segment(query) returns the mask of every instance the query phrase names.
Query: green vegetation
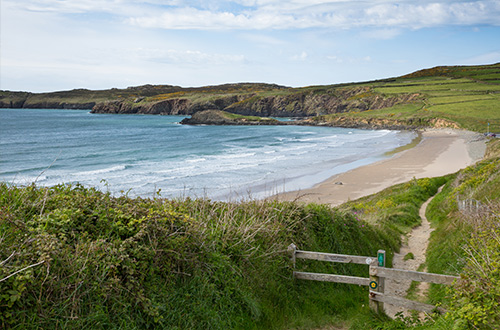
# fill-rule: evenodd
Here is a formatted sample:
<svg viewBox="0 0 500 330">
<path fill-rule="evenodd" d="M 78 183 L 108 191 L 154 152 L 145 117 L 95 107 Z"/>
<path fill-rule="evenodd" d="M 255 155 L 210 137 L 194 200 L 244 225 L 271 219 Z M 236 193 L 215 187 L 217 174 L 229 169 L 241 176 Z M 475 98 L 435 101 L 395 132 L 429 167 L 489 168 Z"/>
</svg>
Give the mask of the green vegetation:
<svg viewBox="0 0 500 330">
<path fill-rule="evenodd" d="M 239 120 L 255 122 L 277 122 L 277 120 L 272 118 L 265 117 L 251 116 L 247 116 L 235 114 L 227 112 L 223 112 L 224 116 L 229 119 L 234 120 Z"/>
<path fill-rule="evenodd" d="M 424 98 L 418 111 L 400 111 L 402 117 L 421 115 L 446 119 L 455 122 L 462 128 L 477 131 L 486 131 L 488 121 L 493 131 L 500 131 L 500 113 L 499 109 L 500 99 L 500 63 L 495 65 L 475 67 L 444 67 L 420 71 L 410 75 L 401 77 L 392 82 L 374 85 L 374 90 L 383 94 L 418 93 L 422 94 Z"/>
<path fill-rule="evenodd" d="M 171 111 L 177 114 L 191 114 L 198 111 L 215 109 L 243 115 L 266 116 L 317 117 L 308 124 L 318 123 L 354 127 L 359 127 L 359 123 L 365 123 L 364 127 L 452 127 L 484 132 L 489 128 L 492 132 L 500 132 L 500 63 L 490 65 L 474 66 L 440 67 L 422 70 L 402 77 L 359 83 L 293 88 L 269 84 L 247 83 L 191 88 L 163 85 L 152 85 L 97 91 L 91 91 L 82 89 L 51 93 L 35 93 L 0 91 L 0 107 L 69 108 L 90 109 L 96 105 L 97 112 L 126 113 L 167 114 Z M 160 104 L 171 101 L 170 105 Z"/>
<path fill-rule="evenodd" d="M 353 329 L 499 329 L 500 320 L 500 140 L 489 141 L 486 159 L 455 174 L 437 178 L 416 179 L 389 188 L 379 193 L 346 203 L 334 209 L 324 205 L 269 201 L 247 201 L 228 203 L 199 199 L 174 200 L 113 197 L 108 193 L 76 185 L 62 185 L 46 188 L 33 186 L 19 187 L 0 182 L 0 328 L 20 329 L 305 329 L 335 323 Z M 404 77 L 360 84 L 309 87 L 294 89 L 262 84 L 237 84 L 188 89 L 172 86 L 144 86 L 127 89 L 96 92 L 92 100 L 116 98 L 136 104 L 186 97 L 199 103 L 214 104 L 224 98 L 230 106 L 262 101 L 264 97 L 281 95 L 295 102 L 302 95 L 336 95 L 361 106 L 406 95 L 410 101 L 387 107 L 316 117 L 317 122 L 349 118 L 354 122 L 379 120 L 387 125 L 398 122 L 408 125 L 430 126 L 451 125 L 483 132 L 489 122 L 491 131 L 500 131 L 500 64 L 476 67 L 441 67 L 420 71 Z M 393 320 L 370 312 L 365 288 L 349 285 L 292 280 L 286 248 L 292 242 L 304 250 L 375 256 L 377 249 L 386 249 L 389 267 L 404 235 L 420 222 L 419 207 L 443 185 L 443 189 L 429 205 L 426 215 L 434 228 L 425 265 L 430 272 L 461 275 L 461 280 L 451 287 L 431 285 L 428 302 L 449 308 L 445 316 L 422 321 L 415 317 Z M 89 91 L 78 90 L 45 97 L 28 93 L 0 92 L 0 100 L 23 104 L 30 98 L 38 102 L 88 102 Z M 367 276 L 367 268 L 361 265 L 343 265 L 300 260 L 296 266 L 305 271 Z M 263 120 L 259 118 L 225 113 L 232 120 Z"/>
<path fill-rule="evenodd" d="M 184 329 L 270 329 L 311 328 L 333 323 L 356 329 L 424 329 L 467 328 L 495 329 L 498 322 L 500 293 L 498 199 L 500 170 L 499 141 L 489 143 L 489 158 L 456 174 L 438 178 L 415 179 L 333 209 L 324 205 L 269 201 L 247 201 L 228 203 L 197 199 L 174 200 L 113 197 L 108 193 L 80 186 L 61 185 L 49 188 L 21 187 L 0 183 L 0 323 L 4 328 L 21 329 L 57 328 Z M 429 206 L 427 215 L 436 229 L 429 248 L 426 266 L 431 273 L 462 274 L 462 282 L 449 288 L 432 285 L 428 302 L 446 306 L 450 312 L 444 316 L 423 321 L 413 317 L 391 320 L 384 316 L 371 314 L 365 288 L 349 285 L 292 280 L 286 248 L 292 242 L 304 250 L 375 256 L 377 249 L 386 249 L 389 267 L 403 235 L 419 223 L 418 208 L 444 184 L 444 188 Z M 361 265 L 331 264 L 299 259 L 296 266 L 305 271 L 367 276 L 367 268 Z M 489 207 L 487 214 L 479 212 L 464 213 L 458 209 L 457 201 L 472 198 Z"/>
<path fill-rule="evenodd" d="M 428 302 L 447 307 L 449 313 L 443 316 L 423 321 L 415 317 L 390 320 L 368 314 L 363 314 L 353 322 L 351 329 L 363 329 L 363 326 L 373 329 L 498 329 L 500 310 L 500 271 L 500 244 L 500 140 L 494 139 L 489 142 L 486 159 L 455 174 L 441 178 L 414 180 L 408 183 L 391 187 L 377 194 L 344 204 L 339 208 L 345 212 L 354 210 L 360 218 L 371 224 L 384 227 L 384 231 L 392 229 L 391 237 L 406 232 L 418 223 L 418 206 L 425 196 L 418 196 L 423 187 L 435 192 L 436 184 L 445 184 L 444 188 L 429 204 L 426 215 L 435 229 L 427 253 L 426 267 L 429 272 L 444 274 L 461 274 L 461 281 L 452 286 L 431 285 Z M 408 298 L 414 299 L 415 283 L 408 293 Z M 464 201 L 469 207 L 459 209 L 459 201 Z"/>
<path fill-rule="evenodd" d="M 407 253 L 404 257 L 403 260 L 407 261 L 408 260 L 413 259 L 415 258 L 414 254 L 410 252 L 411 253 Z"/>
<path fill-rule="evenodd" d="M 499 228 L 500 184 L 500 141 L 494 140 L 488 144 L 488 158 L 458 173 L 429 205 L 427 215 L 436 229 L 432 236 L 427 257 L 427 266 L 430 272 L 461 273 L 462 281 L 455 286 L 447 289 L 435 285 L 431 287 L 430 295 L 431 301 L 447 301 L 451 304 L 448 318 L 454 320 L 455 329 L 477 328 L 482 329 L 497 329 L 500 322 L 500 293 L 499 289 L 500 277 L 499 269 L 500 261 Z M 471 203 L 460 208 L 457 201 L 468 201 Z"/>
<path fill-rule="evenodd" d="M 368 226 L 353 215 L 317 205 L 300 206 L 295 204 L 259 201 L 227 203 L 188 199 L 180 201 L 118 197 L 80 186 L 57 186 L 49 188 L 17 187 L 0 184 L 0 325 L 14 329 L 61 328 L 110 328 L 133 329 L 155 328 L 176 329 L 278 328 L 319 324 L 345 318 L 368 303 L 365 288 L 317 283 L 292 281 L 290 263 L 284 251 L 292 241 L 303 249 L 367 255 L 374 255 L 379 247 L 396 248 L 393 240 L 377 228 Z M 302 267 L 308 270 L 326 272 L 353 272 L 366 277 L 368 269 L 306 262 Z"/>
<path fill-rule="evenodd" d="M 444 184 L 448 179 L 448 177 L 433 178 L 414 179 L 406 183 L 396 185 L 386 189 L 379 193 L 361 198 L 357 200 L 348 202 L 338 207 L 340 209 L 346 212 L 354 212 L 365 221 L 375 226 L 382 226 L 386 232 L 391 232 L 390 236 L 396 239 L 400 244 L 400 238 L 401 234 L 407 233 L 414 227 L 420 224 L 419 208 L 427 199 L 435 194 L 440 186 Z"/>
<path fill-rule="evenodd" d="M 410 102 L 380 109 L 335 114 L 331 114 L 320 119 L 327 121 L 336 122 L 337 118 L 344 117 L 351 118 L 353 122 L 369 119 L 384 120 L 386 125 L 395 123 L 412 126 L 418 121 L 418 125 L 425 126 L 446 126 L 457 127 L 480 132 L 486 132 L 489 122 L 491 131 L 500 132 L 500 63 L 487 66 L 455 67 L 440 67 L 421 71 L 398 78 L 366 83 L 360 85 L 368 88 L 374 93 L 388 97 L 409 94 L 419 95 L 419 98 Z M 444 120 L 439 123 L 438 119 Z"/>
</svg>

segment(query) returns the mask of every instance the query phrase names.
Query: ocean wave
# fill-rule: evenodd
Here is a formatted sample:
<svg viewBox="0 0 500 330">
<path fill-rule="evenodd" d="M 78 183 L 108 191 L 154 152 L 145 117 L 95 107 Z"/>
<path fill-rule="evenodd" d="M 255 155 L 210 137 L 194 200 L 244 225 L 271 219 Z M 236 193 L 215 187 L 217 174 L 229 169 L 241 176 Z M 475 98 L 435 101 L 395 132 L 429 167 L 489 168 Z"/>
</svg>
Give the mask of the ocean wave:
<svg viewBox="0 0 500 330">
<path fill-rule="evenodd" d="M 16 176 L 18 175 L 10 177 L 2 178 L 2 181 L 10 182 L 11 184 L 18 185 L 29 185 L 36 182 L 37 183 L 43 182 L 47 180 L 47 176 L 45 175 L 31 176 L 33 175 L 23 176 Z"/>
<path fill-rule="evenodd" d="M 314 142 L 321 141 L 336 140 L 338 137 L 338 135 L 334 134 L 332 135 L 324 136 L 316 137 L 318 136 L 307 138 L 300 138 L 295 141 L 303 142 L 307 142 L 314 141 Z"/>
<path fill-rule="evenodd" d="M 92 175 L 103 174 L 113 172 L 122 171 L 128 168 L 130 166 L 124 165 L 118 165 L 107 168 L 99 169 L 98 170 L 84 171 L 83 171 L 75 173 L 75 176 L 88 176 Z"/>
<path fill-rule="evenodd" d="M 251 157 L 256 155 L 256 153 L 235 153 L 233 154 L 224 154 L 216 156 L 213 157 L 216 159 L 222 159 L 220 160 L 227 159 L 233 159 L 242 158 Z"/>
<path fill-rule="evenodd" d="M 207 159 L 203 157 L 198 157 L 200 158 L 196 158 L 188 159 L 185 161 L 188 163 L 194 163 L 205 162 Z"/>
</svg>

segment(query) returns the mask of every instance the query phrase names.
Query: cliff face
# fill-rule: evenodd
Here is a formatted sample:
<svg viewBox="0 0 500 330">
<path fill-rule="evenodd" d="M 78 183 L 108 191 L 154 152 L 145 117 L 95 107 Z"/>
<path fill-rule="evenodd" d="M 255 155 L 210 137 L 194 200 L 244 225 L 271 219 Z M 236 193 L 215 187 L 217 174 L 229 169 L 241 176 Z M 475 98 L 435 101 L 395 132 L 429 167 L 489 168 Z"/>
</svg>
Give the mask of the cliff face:
<svg viewBox="0 0 500 330">
<path fill-rule="evenodd" d="M 174 98 L 153 102 L 142 102 L 136 103 L 124 101 L 113 101 L 101 103 L 94 106 L 92 113 L 130 113 L 176 115 L 191 115 L 197 112 L 207 110 L 221 110 L 232 113 L 248 116 L 275 117 L 305 117 L 352 111 L 365 111 L 370 109 L 374 110 L 393 106 L 397 104 L 411 102 L 419 99 L 419 94 L 406 94 L 393 97 L 385 97 L 380 94 L 372 93 L 368 87 L 354 88 L 325 93 L 309 92 L 302 92 L 290 93 L 282 95 L 260 96 L 252 93 L 248 94 L 234 95 L 222 97 L 214 97 L 208 100 L 195 101 L 185 98 Z"/>
<path fill-rule="evenodd" d="M 120 101 L 109 101 L 97 104 L 92 109 L 91 113 L 101 113 L 124 114 L 148 114 L 171 115 L 190 115 L 189 110 L 189 101 L 184 99 L 172 99 L 146 104 L 137 104 L 132 102 Z"/>
<path fill-rule="evenodd" d="M 379 94 L 372 93 L 369 88 L 353 88 L 344 90 L 336 90 L 330 93 L 317 93 L 313 92 L 292 94 L 280 96 L 272 96 L 261 98 L 251 98 L 231 105 L 224 110 L 230 112 L 245 115 L 269 116 L 280 117 L 303 117 L 352 111 L 365 111 L 370 109 L 374 110 L 393 106 L 397 104 L 411 102 L 418 98 L 419 94 L 407 94 L 394 97 L 385 97 Z"/>
<path fill-rule="evenodd" d="M 275 119 L 266 117 L 251 117 L 236 115 L 219 110 L 205 110 L 194 113 L 191 118 L 186 118 L 181 121 L 181 124 L 190 125 L 201 125 L 199 124 L 208 125 L 288 125 L 293 122 L 281 122 Z"/>
<path fill-rule="evenodd" d="M 115 89 L 100 91 L 91 91 L 83 89 L 50 93 L 37 93 L 0 91 L 0 107 L 13 108 L 92 109 L 92 113 L 136 114 L 188 115 L 207 110 L 220 110 L 240 115 L 268 117 L 310 117 L 320 115 L 355 111 L 359 112 L 371 109 L 375 110 L 413 101 L 419 98 L 419 94 L 404 94 L 389 97 L 373 92 L 371 88 L 366 86 L 335 87 L 327 86 L 294 89 L 281 86 L 260 84 L 229 84 L 225 85 L 196 88 L 182 88 L 174 86 L 156 86 L 148 85 L 124 89 Z"/>
<path fill-rule="evenodd" d="M 143 102 L 139 98 L 137 102 L 123 101 L 109 101 L 96 104 L 92 109 L 92 113 L 134 114 L 148 114 L 171 115 L 191 115 L 197 112 L 213 109 L 219 110 L 223 110 L 232 104 L 240 101 L 249 96 L 247 95 L 241 95 L 235 96 L 220 97 L 209 100 L 195 101 L 185 98 L 174 98 L 152 102 Z"/>
<path fill-rule="evenodd" d="M 317 117 L 300 122 L 301 125 L 324 126 L 367 129 L 386 129 L 397 130 L 420 129 L 427 127 L 442 128 L 452 128 L 457 129 L 460 127 L 457 124 L 451 121 L 440 118 L 429 118 L 421 117 L 402 119 L 376 118 L 363 118 L 357 117 L 355 118 L 341 115 L 331 118 L 327 118 Z"/>
<path fill-rule="evenodd" d="M 10 92 L 0 91 L 0 108 L 20 108 L 43 109 L 92 109 L 92 107 L 96 105 L 96 102 L 91 100 L 85 95 L 79 99 L 72 99 L 69 97 L 65 98 L 57 93 L 53 93 L 48 97 L 41 96 L 44 94 L 37 94 L 25 92 Z"/>
</svg>

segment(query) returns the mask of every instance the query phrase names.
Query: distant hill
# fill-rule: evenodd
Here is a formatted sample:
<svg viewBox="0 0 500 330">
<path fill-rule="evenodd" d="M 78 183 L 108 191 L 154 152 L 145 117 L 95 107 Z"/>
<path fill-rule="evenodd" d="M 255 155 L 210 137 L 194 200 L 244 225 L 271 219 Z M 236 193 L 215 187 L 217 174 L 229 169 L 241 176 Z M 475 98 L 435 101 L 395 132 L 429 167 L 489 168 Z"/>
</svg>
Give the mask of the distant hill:
<svg viewBox="0 0 500 330">
<path fill-rule="evenodd" d="M 265 117 L 297 117 L 308 118 L 311 125 L 328 125 L 352 127 L 383 128 L 452 127 L 486 132 L 488 122 L 491 130 L 500 132 L 500 63 L 490 65 L 474 66 L 442 66 L 422 70 L 399 77 L 368 82 L 294 88 L 271 84 L 245 83 L 189 88 L 167 85 L 147 85 L 127 88 L 95 91 L 82 89 L 49 93 L 37 93 L 0 91 L 0 108 L 29 108 L 92 109 L 92 113 L 107 113 L 189 115 L 206 110 L 220 110 L 241 115 Z"/>
</svg>

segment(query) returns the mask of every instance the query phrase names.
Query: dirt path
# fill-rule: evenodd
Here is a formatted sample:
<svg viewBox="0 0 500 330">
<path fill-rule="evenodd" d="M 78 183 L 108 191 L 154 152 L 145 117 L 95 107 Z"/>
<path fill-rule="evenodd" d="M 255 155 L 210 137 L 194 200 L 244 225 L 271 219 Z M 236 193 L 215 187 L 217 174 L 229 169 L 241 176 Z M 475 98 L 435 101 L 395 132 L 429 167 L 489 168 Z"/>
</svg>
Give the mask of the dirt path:
<svg viewBox="0 0 500 330">
<path fill-rule="evenodd" d="M 421 225 L 413 229 L 406 237 L 407 242 L 402 246 L 399 253 L 395 253 L 393 259 L 393 268 L 409 270 L 419 270 L 420 265 L 425 263 L 425 256 L 431 232 L 433 231 L 425 215 L 427 207 L 430 202 L 435 196 L 435 195 L 424 202 L 420 209 L 419 214 L 422 220 Z M 386 279 L 385 292 L 388 295 L 392 295 L 405 298 L 412 281 L 410 280 L 396 280 Z M 403 315 L 408 316 L 409 312 L 401 307 L 388 304 L 384 304 L 385 313 L 392 318 L 395 318 L 396 313 L 403 312 Z M 424 296 L 428 288 L 428 283 L 420 283 L 418 290 L 420 295 Z M 414 257 L 404 261 L 404 257 L 411 252 Z M 438 194 L 442 189 L 444 187 L 439 187 Z"/>
</svg>

